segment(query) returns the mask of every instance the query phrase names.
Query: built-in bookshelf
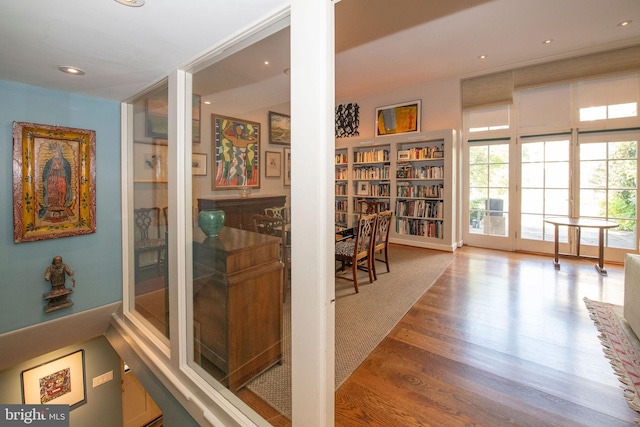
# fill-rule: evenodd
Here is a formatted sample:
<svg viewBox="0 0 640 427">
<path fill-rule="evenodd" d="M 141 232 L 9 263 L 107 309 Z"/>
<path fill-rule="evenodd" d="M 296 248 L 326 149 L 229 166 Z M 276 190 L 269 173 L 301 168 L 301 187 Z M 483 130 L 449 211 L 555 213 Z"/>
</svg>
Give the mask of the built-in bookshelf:
<svg viewBox="0 0 640 427">
<path fill-rule="evenodd" d="M 444 181 L 445 175 L 444 160 L 444 143 L 439 141 L 422 141 L 397 144 L 396 189 L 395 209 L 396 219 L 396 234 L 428 237 L 438 239 L 444 239 Z"/>
<path fill-rule="evenodd" d="M 356 218 L 363 210 L 363 201 L 379 203 L 385 209 L 390 209 L 391 185 L 390 179 L 391 175 L 391 164 L 390 145 L 384 145 L 372 147 L 354 147 L 352 153 L 353 162 L 352 173 L 352 182 L 353 194 L 351 208 L 352 218 Z"/>
<path fill-rule="evenodd" d="M 335 161 L 335 223 L 338 230 L 346 228 L 348 225 L 348 190 L 349 186 L 348 151 L 347 148 L 336 150 Z"/>
<path fill-rule="evenodd" d="M 381 209 L 391 209 L 394 213 L 389 240 L 394 243 L 451 251 L 457 248 L 455 210 L 455 130 L 443 130 L 414 134 L 393 135 L 362 140 L 336 140 L 336 224 L 342 227 L 355 225 L 363 200 L 381 203 Z"/>
</svg>

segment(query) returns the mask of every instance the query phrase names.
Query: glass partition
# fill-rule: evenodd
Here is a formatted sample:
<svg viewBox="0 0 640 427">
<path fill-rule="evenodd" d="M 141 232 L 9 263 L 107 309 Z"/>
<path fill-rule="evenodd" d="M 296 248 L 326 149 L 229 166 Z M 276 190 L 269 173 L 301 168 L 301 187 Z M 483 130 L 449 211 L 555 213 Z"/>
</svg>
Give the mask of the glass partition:
<svg viewBox="0 0 640 427">
<path fill-rule="evenodd" d="M 291 247 L 290 184 L 285 161 L 291 148 L 290 133 L 289 28 L 285 28 L 231 53 L 226 52 L 212 63 L 192 74 L 192 90 L 199 101 L 199 133 L 192 143 L 192 244 L 191 283 L 187 284 L 192 313 L 187 332 L 190 337 L 189 364 L 224 394 L 231 392 L 237 395 L 267 419 L 261 408 L 274 408 L 285 417 L 291 418 L 290 353 L 290 308 L 289 263 Z"/>
<path fill-rule="evenodd" d="M 169 180 L 168 165 L 168 87 L 166 82 L 139 97 L 133 101 L 133 151 L 132 155 L 133 177 L 133 207 L 129 217 L 133 227 L 133 249 L 131 253 L 133 257 L 133 281 L 135 285 L 134 310 L 164 337 L 169 337 L 169 312 L 167 239 L 168 229 L 168 186 Z"/>
</svg>

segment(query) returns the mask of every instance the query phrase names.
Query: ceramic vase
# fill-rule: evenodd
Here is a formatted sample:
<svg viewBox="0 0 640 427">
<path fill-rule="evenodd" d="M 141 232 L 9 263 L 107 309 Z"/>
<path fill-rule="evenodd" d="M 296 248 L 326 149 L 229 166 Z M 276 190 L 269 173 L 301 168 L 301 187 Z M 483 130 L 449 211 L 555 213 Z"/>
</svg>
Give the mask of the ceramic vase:
<svg viewBox="0 0 640 427">
<path fill-rule="evenodd" d="M 220 210 L 202 210 L 198 216 L 198 225 L 201 230 L 209 237 L 214 237 L 218 235 L 224 224 L 226 217 L 224 211 Z"/>
</svg>

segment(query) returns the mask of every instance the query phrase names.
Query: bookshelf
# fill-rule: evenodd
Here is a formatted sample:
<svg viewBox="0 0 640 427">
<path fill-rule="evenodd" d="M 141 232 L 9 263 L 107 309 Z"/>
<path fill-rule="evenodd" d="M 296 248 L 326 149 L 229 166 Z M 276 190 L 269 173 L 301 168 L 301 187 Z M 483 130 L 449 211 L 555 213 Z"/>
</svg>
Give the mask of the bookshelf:
<svg viewBox="0 0 640 427">
<path fill-rule="evenodd" d="M 389 242 L 454 252 L 457 247 L 456 232 L 456 187 L 455 154 L 456 134 L 453 129 L 418 133 L 386 136 L 360 140 L 336 140 L 336 224 L 340 214 L 341 226 L 353 226 L 362 200 L 379 201 L 394 212 Z M 346 182 L 338 178 L 338 168 L 346 166 Z M 346 152 L 347 164 L 338 163 L 338 152 L 343 160 Z M 346 190 L 346 197 L 338 193 L 339 185 Z M 341 170 L 340 178 L 345 177 Z"/>
<path fill-rule="evenodd" d="M 352 184 L 353 194 L 351 208 L 352 218 L 357 218 L 358 214 L 363 211 L 363 201 L 383 203 L 385 210 L 390 208 L 391 185 L 390 178 L 391 175 L 390 144 L 370 147 L 366 146 L 362 147 L 354 147 L 352 153 Z"/>
<path fill-rule="evenodd" d="M 336 230 L 347 228 L 348 224 L 348 190 L 349 186 L 348 159 L 348 150 L 346 149 L 337 149 L 335 157 L 335 220 Z"/>
</svg>

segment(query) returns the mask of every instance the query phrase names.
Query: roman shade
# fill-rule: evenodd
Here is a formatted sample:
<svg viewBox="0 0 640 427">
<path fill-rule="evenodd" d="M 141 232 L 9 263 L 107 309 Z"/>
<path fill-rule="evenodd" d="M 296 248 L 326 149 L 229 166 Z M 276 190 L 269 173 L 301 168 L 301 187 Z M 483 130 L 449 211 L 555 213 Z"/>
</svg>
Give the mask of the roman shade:
<svg viewBox="0 0 640 427">
<path fill-rule="evenodd" d="M 640 45 L 628 47 L 534 65 L 503 72 L 466 79 L 461 81 L 462 109 L 467 110 L 511 104 L 514 91 L 604 77 L 634 73 L 640 72 Z"/>
</svg>

